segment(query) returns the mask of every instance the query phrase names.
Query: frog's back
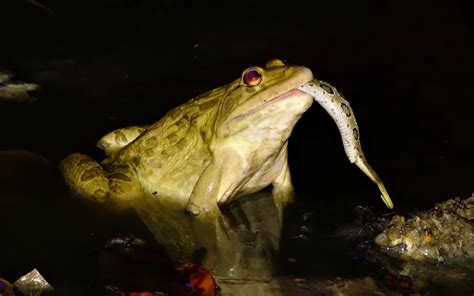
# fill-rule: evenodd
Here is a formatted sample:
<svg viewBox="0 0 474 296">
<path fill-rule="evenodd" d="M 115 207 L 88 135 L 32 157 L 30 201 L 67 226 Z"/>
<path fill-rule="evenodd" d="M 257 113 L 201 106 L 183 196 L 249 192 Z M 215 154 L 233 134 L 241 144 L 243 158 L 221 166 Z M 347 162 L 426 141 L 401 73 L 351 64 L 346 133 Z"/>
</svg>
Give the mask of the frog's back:
<svg viewBox="0 0 474 296">
<path fill-rule="evenodd" d="M 219 98 L 212 95 L 192 100 L 173 109 L 157 122 L 152 125 L 133 142 L 122 149 L 115 160 L 115 164 L 127 163 L 133 167 L 145 192 L 158 196 L 170 196 L 188 198 L 201 173 L 211 160 L 211 155 L 208 144 L 210 138 L 217 113 Z"/>
</svg>

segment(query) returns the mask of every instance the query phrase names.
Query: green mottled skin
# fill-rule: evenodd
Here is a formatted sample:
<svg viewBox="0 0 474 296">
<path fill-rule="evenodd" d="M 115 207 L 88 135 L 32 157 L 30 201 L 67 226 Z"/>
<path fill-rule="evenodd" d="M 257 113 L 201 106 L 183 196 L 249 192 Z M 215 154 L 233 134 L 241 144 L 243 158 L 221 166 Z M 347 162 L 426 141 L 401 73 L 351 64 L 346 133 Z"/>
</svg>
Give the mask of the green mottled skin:
<svg viewBox="0 0 474 296">
<path fill-rule="evenodd" d="M 294 193 L 287 161 L 287 142 L 294 126 L 300 117 L 312 105 L 312 97 L 295 88 L 312 80 L 313 76 L 308 68 L 287 65 L 276 59 L 268 62 L 265 67 L 251 67 L 261 73 L 262 79 L 258 85 L 248 86 L 242 77 L 228 84 L 205 93 L 169 111 L 163 118 L 147 127 L 132 127 L 120 129 L 108 134 L 98 142 L 108 155 L 101 165 L 87 156 L 79 153 L 74 153 L 62 161 L 61 168 L 65 180 L 69 187 L 82 196 L 97 201 L 109 201 L 119 205 L 128 204 L 138 197 L 145 195 L 155 198 L 167 198 L 183 204 L 193 215 L 217 213 L 218 205 L 231 201 L 239 196 L 257 191 L 272 184 L 275 198 L 281 203 L 290 202 Z"/>
</svg>

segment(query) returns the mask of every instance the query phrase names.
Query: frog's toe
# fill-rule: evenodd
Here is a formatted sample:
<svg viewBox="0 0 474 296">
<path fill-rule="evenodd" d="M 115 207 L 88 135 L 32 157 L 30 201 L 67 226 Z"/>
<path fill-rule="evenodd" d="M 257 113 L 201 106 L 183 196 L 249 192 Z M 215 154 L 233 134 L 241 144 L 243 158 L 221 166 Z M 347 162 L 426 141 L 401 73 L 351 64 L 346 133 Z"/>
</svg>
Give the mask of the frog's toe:
<svg viewBox="0 0 474 296">
<path fill-rule="evenodd" d="M 216 203 L 205 203 L 207 202 L 200 203 L 188 202 L 188 203 L 185 208 L 186 212 L 187 212 L 194 216 L 200 216 L 201 218 L 208 217 L 214 217 L 220 215 L 220 210 Z"/>
<path fill-rule="evenodd" d="M 185 209 L 187 210 L 185 211 L 195 216 L 199 215 L 201 212 L 201 207 L 193 203 L 188 203 L 188 204 Z"/>
<path fill-rule="evenodd" d="M 95 200 L 102 201 L 106 199 L 108 195 L 108 192 L 106 190 L 102 189 L 98 189 L 94 191 L 93 196 L 93 197 Z"/>
<path fill-rule="evenodd" d="M 78 153 L 73 153 L 60 162 L 60 169 L 66 184 L 70 189 L 81 197 L 98 202 L 104 202 L 108 196 L 109 190 L 109 179 L 106 173 L 100 165 L 93 159 L 86 155 Z"/>
</svg>

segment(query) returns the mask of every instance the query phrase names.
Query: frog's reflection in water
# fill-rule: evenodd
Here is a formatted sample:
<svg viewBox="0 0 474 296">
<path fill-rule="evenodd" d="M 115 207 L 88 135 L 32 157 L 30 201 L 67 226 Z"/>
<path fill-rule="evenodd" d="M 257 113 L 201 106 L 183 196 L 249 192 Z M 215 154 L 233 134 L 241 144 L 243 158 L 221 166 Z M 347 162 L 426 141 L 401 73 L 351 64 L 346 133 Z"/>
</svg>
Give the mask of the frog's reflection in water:
<svg viewBox="0 0 474 296">
<path fill-rule="evenodd" d="M 221 207 L 220 211 L 207 216 L 201 215 L 195 217 L 185 212 L 185 204 L 178 204 L 174 201 L 158 198 L 144 197 L 135 201 L 134 206 L 140 217 L 154 235 L 159 244 L 163 246 L 173 260 L 199 263 L 211 271 L 215 278 L 263 280 L 270 280 L 274 269 L 274 263 L 279 247 L 282 226 L 281 219 L 282 215 L 281 210 L 283 205 L 275 205 L 271 192 L 265 190 L 260 192 L 240 198 L 233 202 Z"/>
</svg>

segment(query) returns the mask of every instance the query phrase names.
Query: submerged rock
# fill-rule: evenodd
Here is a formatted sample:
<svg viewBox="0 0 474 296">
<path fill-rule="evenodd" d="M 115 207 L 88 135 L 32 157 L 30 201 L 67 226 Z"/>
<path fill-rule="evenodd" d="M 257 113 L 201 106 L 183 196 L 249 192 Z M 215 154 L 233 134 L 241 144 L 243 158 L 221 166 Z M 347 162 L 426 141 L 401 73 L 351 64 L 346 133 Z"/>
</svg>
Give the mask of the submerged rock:
<svg viewBox="0 0 474 296">
<path fill-rule="evenodd" d="M 29 94 L 28 91 L 34 91 L 39 89 L 39 85 L 33 83 L 15 82 L 11 81 L 14 75 L 10 72 L 6 71 L 0 71 L 0 102 L 30 103 L 34 102 L 38 99 Z"/>
<path fill-rule="evenodd" d="M 391 212 L 385 215 L 375 215 L 368 208 L 359 206 L 354 210 L 358 220 L 347 225 L 340 226 L 336 231 L 336 236 L 344 240 L 356 263 L 371 266 L 373 274 L 380 284 L 391 291 L 403 293 L 420 293 L 430 295 L 468 295 L 472 293 L 474 278 L 474 223 L 473 219 L 474 195 L 466 199 L 454 198 L 435 205 L 432 209 L 425 211 L 415 211 L 410 214 L 402 215 Z M 405 292 L 408 287 L 411 292 Z"/>
<path fill-rule="evenodd" d="M 199 296 L 212 296 L 216 295 L 216 284 L 214 279 L 210 272 L 201 266 L 192 263 L 174 262 L 155 244 L 151 244 L 140 238 L 132 236 L 121 236 L 110 239 L 107 243 L 99 256 L 100 276 L 101 282 L 105 284 L 105 295 L 165 295 L 188 296 L 194 295 Z"/>
<path fill-rule="evenodd" d="M 461 259 L 474 256 L 474 195 L 469 198 L 462 200 L 458 198 L 450 199 L 442 203 L 438 203 L 434 208 L 428 211 L 420 212 L 415 215 L 407 218 L 397 215 L 394 216 L 388 225 L 375 239 L 375 243 L 380 247 L 381 251 L 393 257 L 404 260 L 427 261 L 431 261 L 438 262 L 455 259 Z"/>
<path fill-rule="evenodd" d="M 44 295 L 49 292 L 53 291 L 53 287 L 46 281 L 36 268 L 31 271 L 17 280 L 14 284 L 14 287 L 19 291 L 25 295 L 30 296 L 39 296 Z"/>
</svg>

